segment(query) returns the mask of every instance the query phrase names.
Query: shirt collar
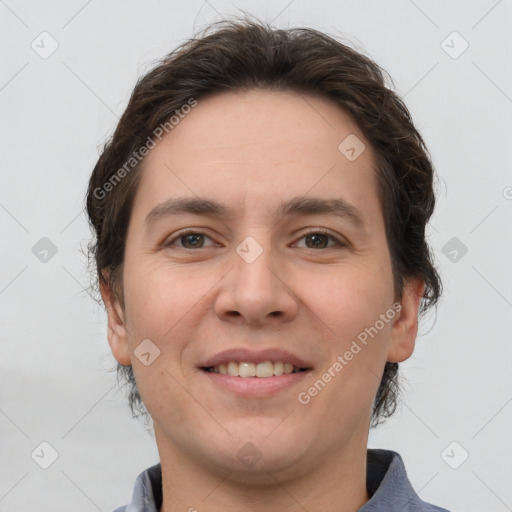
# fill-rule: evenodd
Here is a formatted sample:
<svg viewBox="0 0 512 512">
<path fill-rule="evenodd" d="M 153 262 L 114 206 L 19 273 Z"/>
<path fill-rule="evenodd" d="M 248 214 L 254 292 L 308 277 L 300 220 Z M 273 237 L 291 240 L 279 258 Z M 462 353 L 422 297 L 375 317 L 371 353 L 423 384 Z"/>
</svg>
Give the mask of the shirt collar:
<svg viewBox="0 0 512 512">
<path fill-rule="evenodd" d="M 445 509 L 426 503 L 420 499 L 412 487 L 408 478 L 402 457 L 395 451 L 380 449 L 367 449 L 367 489 L 370 499 L 358 512 L 380 512 L 384 511 L 395 512 L 450 512 Z"/>
<path fill-rule="evenodd" d="M 408 479 L 402 458 L 397 452 L 381 449 L 367 449 L 367 489 L 370 499 L 358 512 L 381 512 L 385 511 L 394 512 L 449 512 L 444 509 L 423 502 L 418 496 L 412 487 Z M 131 503 L 113 512 L 159 512 L 162 502 L 162 483 L 161 464 L 159 463 L 146 470 L 137 477 L 135 484 Z"/>
</svg>

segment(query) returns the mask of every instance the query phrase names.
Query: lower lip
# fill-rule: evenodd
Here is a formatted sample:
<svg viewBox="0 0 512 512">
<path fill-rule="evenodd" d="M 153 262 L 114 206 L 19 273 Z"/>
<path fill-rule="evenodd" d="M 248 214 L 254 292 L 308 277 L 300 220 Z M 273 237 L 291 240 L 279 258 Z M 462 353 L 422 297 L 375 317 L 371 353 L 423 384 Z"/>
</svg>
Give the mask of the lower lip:
<svg viewBox="0 0 512 512">
<path fill-rule="evenodd" d="M 310 374 L 310 370 L 294 373 L 264 378 L 250 377 L 246 378 L 213 372 L 209 372 L 202 370 L 203 374 L 210 379 L 212 383 L 239 396 L 248 397 L 263 397 L 270 396 L 299 383 L 304 379 L 306 375 Z"/>
</svg>

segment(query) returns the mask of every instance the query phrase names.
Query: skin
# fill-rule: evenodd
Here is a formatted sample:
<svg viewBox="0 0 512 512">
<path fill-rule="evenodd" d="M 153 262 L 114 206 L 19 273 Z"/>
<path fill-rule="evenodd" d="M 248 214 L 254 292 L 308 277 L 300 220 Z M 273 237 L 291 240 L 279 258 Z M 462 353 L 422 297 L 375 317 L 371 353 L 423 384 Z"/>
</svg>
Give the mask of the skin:
<svg viewBox="0 0 512 512">
<path fill-rule="evenodd" d="M 366 328 L 372 326 L 395 302 L 390 256 L 376 187 L 375 154 L 351 117 L 328 100 L 296 93 L 255 90 L 218 94 L 203 100 L 146 157 L 129 225 L 123 275 L 124 308 L 107 287 L 101 287 L 108 314 L 108 339 L 113 354 L 120 364 L 132 364 L 140 393 L 153 421 L 162 466 L 164 501 L 161 511 L 170 512 L 196 509 L 202 512 L 227 511 L 357 511 L 369 498 L 366 489 L 366 454 L 371 408 L 386 361 L 402 362 L 412 355 L 418 324 L 418 310 L 425 283 L 410 279 L 400 300 L 402 308 L 307 405 L 300 404 L 297 393 L 308 390 Z M 296 385 L 264 398 L 244 398 L 220 389 L 196 366 L 220 351 L 236 347 L 283 348 L 310 362 L 313 369 Z M 275 215 L 281 202 L 296 196 L 343 199 L 360 210 L 365 224 L 358 226 L 346 218 L 322 214 L 282 217 Z M 146 215 L 159 203 L 176 196 L 207 198 L 224 203 L 235 211 L 230 218 L 188 214 L 162 218 L 150 227 L 145 226 Z M 349 161 L 337 147 L 350 134 L 355 134 L 367 147 L 355 161 Z M 144 339 L 149 339 L 160 349 L 160 356 L 146 367 L 133 353 Z M 235 250 L 250 235 L 264 249 L 260 257 L 248 264 Z M 237 457 L 237 452 L 249 441 L 262 457 L 250 468 Z M 175 234 L 186 227 L 204 234 L 197 248 Z M 306 233 L 309 228 L 323 228 L 345 245 L 320 235 L 318 247 Z"/>
</svg>

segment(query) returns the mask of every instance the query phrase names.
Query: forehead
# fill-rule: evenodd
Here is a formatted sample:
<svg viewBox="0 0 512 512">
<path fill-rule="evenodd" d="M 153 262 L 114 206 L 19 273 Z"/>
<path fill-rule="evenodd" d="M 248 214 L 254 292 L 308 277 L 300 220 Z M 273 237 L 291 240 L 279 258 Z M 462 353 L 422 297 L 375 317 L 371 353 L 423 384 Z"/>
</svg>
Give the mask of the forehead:
<svg viewBox="0 0 512 512">
<path fill-rule="evenodd" d="M 283 200 L 300 195 L 339 197 L 368 208 L 377 200 L 375 190 L 375 157 L 372 149 L 351 116 L 330 100 L 290 91 L 249 90 L 251 91 L 221 93 L 199 100 L 197 104 L 145 158 L 136 203 L 146 210 L 173 195 L 217 199 L 239 207 L 260 212 L 276 211 Z"/>
<path fill-rule="evenodd" d="M 159 144 L 161 151 L 185 143 L 188 153 L 192 152 L 196 156 L 206 152 L 210 156 L 211 151 L 217 151 L 220 156 L 229 151 L 229 156 L 239 156 L 243 161 L 258 155 L 264 149 L 277 151 L 276 158 L 283 153 L 288 158 L 298 159 L 305 156 L 310 162 L 319 155 L 311 150 L 316 146 L 319 151 L 327 150 L 338 157 L 340 142 L 350 135 L 357 136 L 361 143 L 364 137 L 351 115 L 342 109 L 330 99 L 292 91 L 271 91 L 255 89 L 246 91 L 222 92 L 197 101 L 197 105 L 186 114 L 165 138 L 166 142 Z M 147 160 L 151 160 L 159 150 L 149 155 Z M 293 146 L 294 156 L 288 152 Z M 370 158 L 369 151 L 365 157 Z"/>
</svg>

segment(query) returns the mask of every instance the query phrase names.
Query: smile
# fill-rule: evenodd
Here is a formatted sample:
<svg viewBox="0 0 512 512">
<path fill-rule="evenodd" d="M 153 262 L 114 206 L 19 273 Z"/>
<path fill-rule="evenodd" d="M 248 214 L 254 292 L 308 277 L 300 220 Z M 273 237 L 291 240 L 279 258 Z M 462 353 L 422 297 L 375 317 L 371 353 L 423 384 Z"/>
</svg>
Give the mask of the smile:
<svg viewBox="0 0 512 512">
<path fill-rule="evenodd" d="M 308 369 L 295 366 L 290 363 L 284 363 L 281 361 L 274 362 L 270 361 L 261 362 L 256 364 L 251 362 L 242 362 L 230 361 L 229 363 L 216 366 L 211 366 L 203 369 L 206 371 L 235 377 L 248 378 L 254 377 L 261 378 L 269 378 L 275 376 L 280 376 L 284 374 L 289 374 L 302 372 Z"/>
<path fill-rule="evenodd" d="M 201 373 L 215 389 L 243 398 L 262 398 L 272 396 L 288 388 L 299 385 L 302 380 L 313 371 L 312 363 L 282 348 L 268 348 L 256 350 L 245 347 L 240 347 L 222 351 L 203 360 L 197 366 Z"/>
</svg>

